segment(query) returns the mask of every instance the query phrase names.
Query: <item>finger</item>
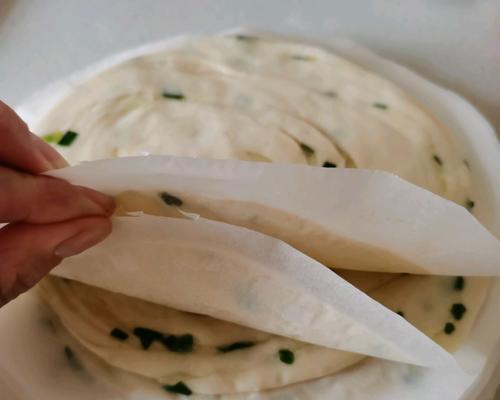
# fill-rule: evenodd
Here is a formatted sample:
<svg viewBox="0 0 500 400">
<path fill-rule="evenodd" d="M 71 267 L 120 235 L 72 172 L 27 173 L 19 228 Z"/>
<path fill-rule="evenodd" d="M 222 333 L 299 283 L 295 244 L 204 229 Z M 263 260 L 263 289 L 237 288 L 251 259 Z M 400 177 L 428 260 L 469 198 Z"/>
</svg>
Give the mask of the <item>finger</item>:
<svg viewBox="0 0 500 400">
<path fill-rule="evenodd" d="M 0 101 L 0 164 L 31 173 L 39 173 L 64 166 L 66 163 L 62 157 L 52 148 L 35 135 L 30 132 L 25 122 L 9 107 L 4 103 Z"/>
<path fill-rule="evenodd" d="M 23 221 L 31 223 L 53 223 L 85 216 L 108 216 L 112 214 L 115 206 L 112 198 L 91 189 L 72 185 L 63 180 L 44 176 L 35 176 L 15 171 L 4 167 L 0 167 L 0 222 L 16 222 Z"/>
<path fill-rule="evenodd" d="M 46 142 L 36 135 L 30 132 L 30 137 L 33 142 L 34 147 L 40 152 L 51 165 L 53 168 L 50 169 L 58 169 L 63 168 L 69 166 L 69 163 L 51 146 L 46 143 Z M 44 170 L 39 172 L 45 172 Z"/>
<path fill-rule="evenodd" d="M 108 218 L 90 217 L 48 225 L 35 225 L 24 223 L 7 225 L 0 230 L 0 252 L 2 259 L 0 266 L 0 306 L 13 299 L 23 292 L 32 287 L 52 269 L 60 263 L 63 258 L 78 254 L 104 239 L 111 232 L 111 223 Z"/>
</svg>

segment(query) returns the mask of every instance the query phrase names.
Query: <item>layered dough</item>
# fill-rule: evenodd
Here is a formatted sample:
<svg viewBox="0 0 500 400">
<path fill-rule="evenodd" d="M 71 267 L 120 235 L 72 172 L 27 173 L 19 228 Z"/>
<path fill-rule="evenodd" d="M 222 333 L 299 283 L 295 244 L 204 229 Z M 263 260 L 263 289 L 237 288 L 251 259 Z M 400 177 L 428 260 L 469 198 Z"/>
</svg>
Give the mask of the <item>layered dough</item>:
<svg viewBox="0 0 500 400">
<path fill-rule="evenodd" d="M 326 162 L 339 166 L 386 170 L 463 205 L 470 196 L 467 161 L 452 135 L 395 85 L 330 52 L 307 45 L 271 39 L 240 39 L 236 37 L 219 37 L 188 42 L 179 48 L 129 60 L 96 76 L 76 88 L 34 128 L 41 134 L 71 130 L 80 134 L 71 148 L 59 148 L 71 162 L 149 153 L 202 157 L 284 162 L 322 165 Z"/>
<path fill-rule="evenodd" d="M 48 277 L 39 285 L 39 291 L 71 334 L 89 351 L 110 365 L 158 383 L 159 387 L 173 386 L 180 382 L 194 393 L 209 395 L 226 394 L 267 390 L 330 375 L 360 361 L 363 355 L 318 346 L 244 327 L 203 315 L 184 312 L 62 278 Z M 466 287 L 459 291 L 455 289 L 456 278 L 446 277 L 415 276 L 398 278 L 380 275 L 376 281 L 356 272 L 346 271 L 344 275 L 387 307 L 402 314 L 411 323 L 448 350 L 456 349 L 469 332 L 484 297 L 487 279 L 467 278 Z M 193 338 L 190 346 L 167 347 L 159 338 L 154 340 L 145 348 L 140 335 L 134 333 L 137 328 L 174 336 L 179 340 L 189 334 Z M 466 311 L 457 322 L 449 312 L 453 304 L 466 304 Z M 448 321 L 454 321 L 454 334 L 445 334 L 442 327 Z M 127 336 L 114 337 L 112 333 L 116 329 Z M 421 294 L 423 290 L 426 294 L 424 300 Z"/>
<path fill-rule="evenodd" d="M 369 168 L 388 171 L 461 205 L 470 204 L 470 177 L 467 161 L 451 133 L 395 85 L 334 54 L 313 46 L 280 40 L 238 35 L 190 41 L 175 49 L 134 58 L 103 72 L 77 87 L 33 129 L 43 135 L 72 131 L 78 134 L 71 146 L 56 146 L 70 162 L 135 155 L 162 154 L 208 158 L 303 164 L 321 167 Z M 359 361 L 363 356 L 299 342 L 202 316 L 178 311 L 77 283 L 51 278 L 42 283 L 42 293 L 66 327 L 84 347 L 111 365 L 167 386 L 182 381 L 195 393 L 212 394 L 265 390 L 328 375 Z M 182 194 L 182 207 L 168 205 L 158 196 L 164 188 L 158 188 L 158 193 L 124 193 L 118 197 L 120 212 L 142 211 L 150 214 L 183 217 L 179 211 L 197 213 L 208 218 L 250 228 L 282 239 L 329 266 L 346 279 L 395 312 L 401 312 L 407 320 L 450 351 L 456 349 L 467 335 L 485 297 L 488 283 L 487 279 L 449 277 L 406 275 L 346 271 L 328 261 L 330 245 L 316 248 L 309 243 L 320 240 L 322 233 L 301 221 L 294 221 L 256 204 L 243 204 Z M 195 351 L 183 355 L 169 351 L 158 342 L 145 351 L 133 335 L 121 343 L 109 334 L 112 329 L 119 328 L 130 333 L 137 325 L 174 334 L 191 333 L 195 339 Z M 254 341 L 253 347 L 222 354 L 216 350 L 222 343 Z M 284 364 L 277 355 L 280 349 L 291 350 L 295 356 L 294 364 Z M 458 319 L 450 310 L 459 303 L 467 309 Z"/>
<path fill-rule="evenodd" d="M 206 394 L 221 394 L 265 390 L 332 374 L 360 360 L 364 356 L 309 344 L 244 327 L 202 315 L 179 311 L 73 281 L 50 277 L 42 283 L 41 288 L 43 295 L 73 336 L 92 352 L 114 366 L 156 381 L 162 385 L 171 385 L 182 382 L 195 393 Z M 191 350 L 178 352 L 170 350 L 157 340 L 147 349 L 142 348 L 140 340 L 132 333 L 137 326 L 179 336 L 191 334 L 194 342 Z M 121 341 L 111 336 L 110 332 L 117 327 L 130 335 L 127 340 Z M 280 351 L 284 353 L 284 361 L 280 361 Z"/>
</svg>

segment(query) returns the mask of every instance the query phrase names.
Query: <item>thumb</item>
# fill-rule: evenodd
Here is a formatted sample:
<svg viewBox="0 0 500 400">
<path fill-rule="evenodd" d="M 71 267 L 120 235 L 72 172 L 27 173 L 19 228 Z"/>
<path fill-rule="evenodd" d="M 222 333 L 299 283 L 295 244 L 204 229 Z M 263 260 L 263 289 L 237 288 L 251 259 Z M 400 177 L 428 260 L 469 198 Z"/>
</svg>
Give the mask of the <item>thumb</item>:
<svg viewBox="0 0 500 400">
<path fill-rule="evenodd" d="M 2 257 L 0 263 L 0 306 L 5 304 L 33 286 L 53 268 L 59 264 L 63 258 L 75 255 L 100 242 L 111 232 L 111 223 L 108 218 L 98 217 L 88 217 L 57 223 L 43 225 L 39 224 L 19 223 L 7 225 L 0 230 L 0 253 Z"/>
<path fill-rule="evenodd" d="M 114 209 L 114 202 L 112 198 L 88 188 L 75 186 L 63 180 L 42 176 L 36 176 L 19 172 L 11 169 L 0 166 L 0 222 L 16 222 L 23 221 L 31 223 L 43 224 L 63 221 L 85 216 L 106 216 L 111 215 Z"/>
</svg>

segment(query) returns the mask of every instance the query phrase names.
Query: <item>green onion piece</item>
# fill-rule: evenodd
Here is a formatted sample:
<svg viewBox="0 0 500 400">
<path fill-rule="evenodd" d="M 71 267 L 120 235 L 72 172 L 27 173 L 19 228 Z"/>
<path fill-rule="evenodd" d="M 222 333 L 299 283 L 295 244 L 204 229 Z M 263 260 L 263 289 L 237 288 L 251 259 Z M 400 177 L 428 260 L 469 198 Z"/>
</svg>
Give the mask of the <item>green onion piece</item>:
<svg viewBox="0 0 500 400">
<path fill-rule="evenodd" d="M 259 38 L 255 36 L 240 34 L 234 35 L 235 39 L 243 41 L 250 41 L 248 42 L 254 41 L 258 39 Z"/>
<path fill-rule="evenodd" d="M 381 109 L 383 110 L 388 109 L 388 105 L 384 103 L 377 102 L 373 102 L 375 103 L 372 103 L 372 106 L 376 108 Z"/>
<path fill-rule="evenodd" d="M 334 98 L 338 97 L 337 93 L 333 91 L 327 91 L 323 93 L 325 96 L 332 98 Z"/>
<path fill-rule="evenodd" d="M 185 97 L 184 95 L 180 93 L 176 93 L 164 91 L 162 94 L 162 97 L 173 100 L 176 100 L 181 101 L 185 99 Z"/>
<path fill-rule="evenodd" d="M 404 312 L 402 311 L 397 311 L 396 313 L 402 317 L 405 318 Z"/>
<path fill-rule="evenodd" d="M 467 199 L 465 203 L 465 206 L 468 211 L 471 211 L 475 206 L 475 202 L 469 199 Z"/>
<path fill-rule="evenodd" d="M 180 198 L 174 196 L 166 192 L 163 192 L 159 194 L 161 198 L 167 205 L 171 206 L 175 206 L 178 207 L 182 206 L 183 202 Z"/>
<path fill-rule="evenodd" d="M 65 357 L 66 355 L 67 359 L 73 359 L 75 357 L 73 352 L 71 348 L 69 346 L 65 346 L 64 349 Z"/>
<path fill-rule="evenodd" d="M 147 350 L 151 346 L 154 341 L 161 341 L 163 338 L 163 334 L 157 331 L 151 329 L 139 327 L 138 327 L 133 330 L 133 334 L 138 337 L 144 350 Z"/>
<path fill-rule="evenodd" d="M 78 133 L 73 131 L 69 131 L 71 130 L 67 131 L 57 143 L 58 145 L 63 146 L 69 146 L 75 141 L 78 136 Z"/>
<path fill-rule="evenodd" d="M 64 133 L 60 131 L 56 131 L 42 136 L 41 139 L 48 143 L 54 143 L 52 144 L 58 143 L 61 139 L 63 137 Z"/>
<path fill-rule="evenodd" d="M 307 145 L 303 143 L 299 143 L 300 146 L 304 154 L 308 157 L 314 155 L 315 151 L 314 149 Z"/>
<path fill-rule="evenodd" d="M 167 391 L 173 393 L 182 394 L 188 396 L 192 394 L 192 391 L 181 381 L 180 381 L 173 385 L 164 385 L 163 388 Z"/>
<path fill-rule="evenodd" d="M 444 165 L 443 164 L 442 159 L 437 155 L 433 155 L 433 160 L 440 166 Z"/>
<path fill-rule="evenodd" d="M 455 330 L 455 325 L 453 323 L 449 322 L 447 322 L 444 327 L 444 332 L 449 335 L 453 333 Z"/>
<path fill-rule="evenodd" d="M 455 320 L 461 320 L 463 316 L 467 310 L 465 306 L 461 303 L 456 303 L 454 304 L 453 304 L 450 310 L 450 312 L 453 316 Z"/>
<path fill-rule="evenodd" d="M 325 161 L 322 166 L 326 168 L 337 168 L 337 164 L 329 162 L 330 161 Z"/>
<path fill-rule="evenodd" d="M 46 328 L 49 330 L 53 333 L 57 332 L 57 328 L 53 320 L 48 317 L 43 317 L 41 320 L 41 321 L 45 328 Z"/>
<path fill-rule="evenodd" d="M 291 59 L 295 60 L 304 61 L 315 61 L 315 57 L 306 55 L 302 55 L 296 54 L 295 55 L 291 55 Z"/>
<path fill-rule="evenodd" d="M 287 349 L 280 349 L 278 353 L 278 354 L 280 361 L 286 364 L 293 364 L 295 360 L 295 357 L 293 352 Z"/>
<path fill-rule="evenodd" d="M 460 291 L 464 289 L 465 284 L 465 280 L 464 277 L 460 276 L 456 278 L 454 282 L 454 287 L 453 285 L 454 290 Z"/>
<path fill-rule="evenodd" d="M 65 346 L 64 349 L 64 353 L 67 360 L 71 368 L 75 370 L 79 371 L 83 370 L 83 367 L 76 355 L 73 351 L 69 346 Z"/>
<path fill-rule="evenodd" d="M 172 335 L 168 335 L 162 338 L 162 344 L 169 350 L 176 353 L 185 353 L 192 352 L 194 343 L 193 335 L 189 334 L 184 335 L 178 335 L 180 336 Z"/>
<path fill-rule="evenodd" d="M 128 339 L 129 335 L 124 331 L 118 328 L 114 328 L 110 333 L 110 336 L 121 341 L 124 341 Z"/>
<path fill-rule="evenodd" d="M 231 344 L 217 347 L 217 350 L 222 353 L 225 353 L 249 348 L 254 346 L 257 343 L 250 341 L 241 341 L 239 342 L 235 342 Z"/>
</svg>

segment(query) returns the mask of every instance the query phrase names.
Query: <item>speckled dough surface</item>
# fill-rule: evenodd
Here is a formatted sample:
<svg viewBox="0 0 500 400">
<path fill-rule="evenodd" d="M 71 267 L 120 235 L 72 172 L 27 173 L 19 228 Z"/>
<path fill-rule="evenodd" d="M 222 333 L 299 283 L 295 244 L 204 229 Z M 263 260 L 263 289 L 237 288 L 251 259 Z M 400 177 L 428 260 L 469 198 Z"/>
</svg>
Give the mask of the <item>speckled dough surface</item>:
<svg viewBox="0 0 500 400">
<path fill-rule="evenodd" d="M 58 146 L 70 162 L 148 153 L 217 158 L 225 158 L 341 166 L 386 170 L 463 205 L 468 199 L 469 176 L 467 162 L 451 134 L 395 85 L 334 54 L 318 48 L 297 43 L 237 36 L 212 38 L 189 42 L 177 49 L 136 58 L 109 69 L 76 88 L 33 129 L 43 135 L 70 130 L 80 134 L 70 147 Z"/>
</svg>

